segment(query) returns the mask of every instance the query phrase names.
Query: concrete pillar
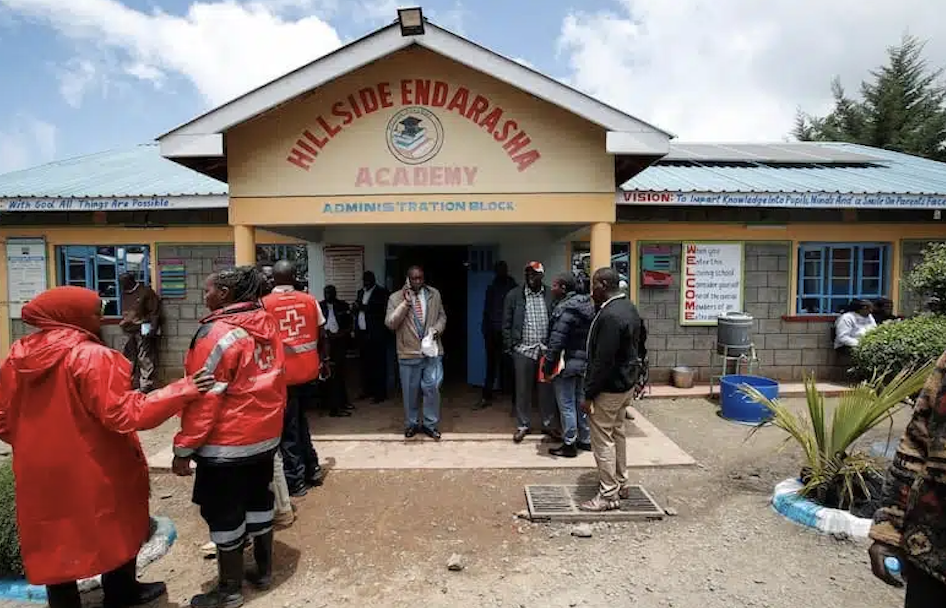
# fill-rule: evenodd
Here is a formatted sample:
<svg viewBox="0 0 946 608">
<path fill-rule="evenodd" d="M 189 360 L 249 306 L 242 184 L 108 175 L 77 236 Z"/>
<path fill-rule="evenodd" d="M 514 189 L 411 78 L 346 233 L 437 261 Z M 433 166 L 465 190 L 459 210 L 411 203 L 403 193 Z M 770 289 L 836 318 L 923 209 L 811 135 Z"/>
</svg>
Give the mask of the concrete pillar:
<svg viewBox="0 0 946 608">
<path fill-rule="evenodd" d="M 610 267 L 611 263 L 612 225 L 609 223 L 602 222 L 591 225 L 590 238 L 590 250 L 591 272 L 592 274 L 600 268 Z"/>
<path fill-rule="evenodd" d="M 256 259 L 255 226 L 235 225 L 233 228 L 235 265 L 239 266 L 256 265 Z"/>
</svg>

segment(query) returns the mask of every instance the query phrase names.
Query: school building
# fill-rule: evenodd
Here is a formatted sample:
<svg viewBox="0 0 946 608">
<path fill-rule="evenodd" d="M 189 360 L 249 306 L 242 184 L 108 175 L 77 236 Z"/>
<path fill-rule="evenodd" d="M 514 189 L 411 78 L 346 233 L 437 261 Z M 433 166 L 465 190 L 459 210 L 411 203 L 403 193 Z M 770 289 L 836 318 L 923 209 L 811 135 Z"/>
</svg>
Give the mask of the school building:
<svg viewBox="0 0 946 608">
<path fill-rule="evenodd" d="M 27 330 L 19 317 L 22 303 L 49 286 L 68 284 L 98 289 L 114 322 L 119 309 L 118 274 L 135 270 L 162 295 L 167 313 L 161 363 L 165 376 L 177 375 L 202 311 L 201 283 L 209 272 L 230 265 L 293 258 L 313 294 L 331 282 L 344 300 L 353 300 L 364 270 L 373 270 L 388 288 L 399 289 L 410 264 L 424 265 L 429 283 L 442 290 L 448 317 L 445 348 L 448 379 L 482 383 L 484 358 L 480 327 L 484 294 L 495 261 L 506 260 L 516 274 L 529 260 L 542 260 L 549 275 L 614 265 L 624 277 L 648 325 L 653 377 L 662 381 L 676 365 L 694 366 L 705 380 L 717 369 L 714 319 L 728 310 L 753 314 L 753 340 L 763 375 L 796 380 L 809 370 L 826 379 L 840 373 L 831 345 L 831 323 L 840 307 L 853 297 L 890 297 L 904 314 L 916 307 L 900 281 L 927 242 L 946 240 L 946 165 L 893 152 L 846 144 L 787 143 L 722 145 L 676 143 L 668 133 L 405 11 L 398 21 L 161 136 L 156 144 L 92 155 L 0 176 L 0 282 L 6 296 L 0 304 L 0 353 Z M 107 339 L 120 346 L 121 333 L 113 323 L 106 328 Z"/>
</svg>

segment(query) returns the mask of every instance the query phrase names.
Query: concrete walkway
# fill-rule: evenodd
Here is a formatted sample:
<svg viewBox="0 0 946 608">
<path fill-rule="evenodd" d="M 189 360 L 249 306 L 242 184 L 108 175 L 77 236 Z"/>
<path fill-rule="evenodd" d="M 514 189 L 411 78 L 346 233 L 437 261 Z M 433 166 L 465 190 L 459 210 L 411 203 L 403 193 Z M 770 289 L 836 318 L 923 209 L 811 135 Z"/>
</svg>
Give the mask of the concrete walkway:
<svg viewBox="0 0 946 608">
<path fill-rule="evenodd" d="M 512 442 L 510 433 L 445 434 L 441 442 L 436 442 L 419 436 L 407 441 L 397 433 L 381 434 L 335 435 L 316 435 L 313 439 L 322 461 L 327 468 L 342 470 L 387 469 L 532 469 L 595 468 L 595 462 L 591 453 L 583 452 L 575 459 L 553 458 L 548 453 L 548 449 L 558 444 L 542 441 L 542 435 L 529 436 L 522 444 L 517 445 Z M 628 466 L 633 467 L 688 466 L 696 461 L 636 411 L 635 421 L 628 421 Z M 170 447 L 147 456 L 152 471 L 169 471 L 173 455 Z"/>
</svg>

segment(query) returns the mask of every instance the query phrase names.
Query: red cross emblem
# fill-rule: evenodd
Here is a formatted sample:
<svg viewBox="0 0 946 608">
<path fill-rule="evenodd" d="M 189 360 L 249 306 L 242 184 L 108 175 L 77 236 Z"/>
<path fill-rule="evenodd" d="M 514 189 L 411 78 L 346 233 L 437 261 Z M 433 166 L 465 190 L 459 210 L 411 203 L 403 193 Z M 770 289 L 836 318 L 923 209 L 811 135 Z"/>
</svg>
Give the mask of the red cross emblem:
<svg viewBox="0 0 946 608">
<path fill-rule="evenodd" d="M 306 319 L 295 309 L 288 309 L 279 322 L 279 326 L 281 331 L 287 332 L 289 337 L 294 337 L 298 336 L 306 325 Z"/>
</svg>

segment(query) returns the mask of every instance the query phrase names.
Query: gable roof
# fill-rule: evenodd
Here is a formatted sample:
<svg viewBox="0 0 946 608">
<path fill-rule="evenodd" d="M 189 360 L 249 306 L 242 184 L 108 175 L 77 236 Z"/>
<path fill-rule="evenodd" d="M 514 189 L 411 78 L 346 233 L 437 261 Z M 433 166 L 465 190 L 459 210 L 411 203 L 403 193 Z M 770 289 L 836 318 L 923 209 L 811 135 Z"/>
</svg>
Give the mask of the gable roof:
<svg viewBox="0 0 946 608">
<path fill-rule="evenodd" d="M 416 36 L 403 36 L 397 23 L 382 28 L 269 83 L 218 107 L 159 137 L 163 154 L 170 158 L 220 157 L 225 154 L 221 135 L 224 131 L 271 110 L 329 82 L 412 45 L 418 45 L 521 90 L 583 118 L 609 131 L 607 152 L 661 156 L 666 153 L 669 140 L 673 135 L 597 100 L 566 85 L 426 21 L 424 34 Z"/>
</svg>

